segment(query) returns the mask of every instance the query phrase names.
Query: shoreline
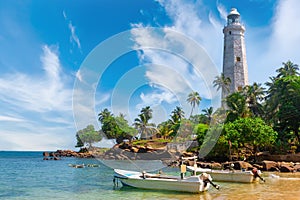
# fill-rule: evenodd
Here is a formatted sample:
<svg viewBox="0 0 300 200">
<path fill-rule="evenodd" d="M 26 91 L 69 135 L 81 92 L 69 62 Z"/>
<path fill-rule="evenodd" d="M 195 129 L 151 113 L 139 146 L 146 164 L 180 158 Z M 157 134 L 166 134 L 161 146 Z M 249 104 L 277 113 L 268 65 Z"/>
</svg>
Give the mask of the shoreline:
<svg viewBox="0 0 300 200">
<path fill-rule="evenodd" d="M 130 150 L 126 148 L 122 149 L 119 145 L 109 149 L 105 149 L 105 151 L 100 151 L 96 148 L 91 151 L 81 149 L 80 151 L 66 150 L 58 150 L 54 152 L 43 152 L 43 160 L 60 160 L 64 157 L 68 157 L 81 158 L 85 159 L 88 158 L 94 158 L 106 160 L 160 160 L 169 167 L 177 167 L 181 164 L 180 157 L 190 157 L 196 155 L 196 154 L 189 152 L 173 152 L 161 149 L 154 149 L 150 147 L 148 148 L 143 147 L 143 152 L 138 153 L 139 150 L 135 149 L 134 150 Z M 197 166 L 202 168 L 217 169 L 229 169 L 232 162 L 234 165 L 233 170 L 252 170 L 254 167 L 262 171 L 271 172 L 300 172 L 300 153 L 297 154 L 275 155 L 260 155 L 256 162 L 250 161 L 242 161 L 238 160 L 221 162 L 216 162 L 212 160 L 199 160 L 196 162 Z M 188 166 L 194 166 L 195 162 L 191 160 L 187 160 L 183 162 Z M 294 162 L 289 161 L 282 158 L 290 158 L 294 159 Z M 272 158 L 274 159 L 267 159 Z"/>
</svg>

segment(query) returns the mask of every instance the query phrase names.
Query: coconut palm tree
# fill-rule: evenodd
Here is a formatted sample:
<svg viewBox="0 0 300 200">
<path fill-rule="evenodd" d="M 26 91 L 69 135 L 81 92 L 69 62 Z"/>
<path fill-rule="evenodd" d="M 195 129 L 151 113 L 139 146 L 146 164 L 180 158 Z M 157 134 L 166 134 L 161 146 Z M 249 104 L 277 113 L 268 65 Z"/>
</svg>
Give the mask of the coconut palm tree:
<svg viewBox="0 0 300 200">
<path fill-rule="evenodd" d="M 190 116 L 191 118 L 194 109 L 196 105 L 199 106 L 201 100 L 202 100 L 198 92 L 194 91 L 192 92 L 188 95 L 187 102 L 191 104 L 192 108 L 191 111 Z"/>
<path fill-rule="evenodd" d="M 214 87 L 217 87 L 217 91 L 220 91 L 218 90 L 222 89 L 222 99 L 223 99 L 229 94 L 230 90 L 231 79 L 229 77 L 225 77 L 224 73 L 220 73 L 222 74 L 220 76 L 216 76 L 214 82 L 213 80 Z"/>
<path fill-rule="evenodd" d="M 207 117 L 209 121 L 211 121 L 213 113 L 213 107 L 208 107 L 210 108 L 203 109 L 202 111 L 206 117 Z"/>
<path fill-rule="evenodd" d="M 243 92 L 246 98 L 246 101 L 248 105 L 249 109 L 253 115 L 254 116 L 258 117 L 259 116 L 261 117 L 263 114 L 263 107 L 261 104 L 261 102 L 264 98 L 265 92 L 265 88 L 262 87 L 261 84 L 257 84 L 256 82 L 252 84 L 254 85 L 248 85 L 243 88 Z"/>
<path fill-rule="evenodd" d="M 182 119 L 184 118 L 184 112 L 181 107 L 177 106 L 176 107 L 172 112 L 171 118 L 173 123 L 179 123 L 181 120 Z"/>
<path fill-rule="evenodd" d="M 245 96 L 241 93 L 243 92 L 234 92 L 226 97 L 226 102 L 228 107 L 227 114 L 227 121 L 233 121 L 240 117 L 248 117 L 249 115 L 249 111 L 247 105 Z"/>
<path fill-rule="evenodd" d="M 149 121 L 152 117 L 152 110 L 149 105 L 141 110 L 141 114 L 137 115 L 139 116 L 139 118 L 135 118 L 134 126 L 138 129 L 141 135 L 141 139 L 145 139 L 149 138 L 149 135 L 153 135 L 157 133 L 157 129 L 155 128 L 155 124 L 151 123 L 149 123 Z"/>
<path fill-rule="evenodd" d="M 144 108 L 142 108 L 141 113 L 142 114 L 144 115 L 147 121 L 151 119 L 152 118 L 152 114 L 153 110 L 149 107 L 151 106 L 147 106 Z"/>
<path fill-rule="evenodd" d="M 280 68 L 275 71 L 279 73 L 278 74 L 276 78 L 287 77 L 285 76 L 294 75 L 299 75 L 299 71 L 298 73 L 299 68 L 297 64 L 292 63 L 291 61 L 287 61 L 285 64 L 283 61 L 283 67 Z"/>
<path fill-rule="evenodd" d="M 99 118 L 98 119 L 102 124 L 106 118 L 107 119 L 109 117 L 113 116 L 111 112 L 106 108 L 98 114 Z"/>
</svg>

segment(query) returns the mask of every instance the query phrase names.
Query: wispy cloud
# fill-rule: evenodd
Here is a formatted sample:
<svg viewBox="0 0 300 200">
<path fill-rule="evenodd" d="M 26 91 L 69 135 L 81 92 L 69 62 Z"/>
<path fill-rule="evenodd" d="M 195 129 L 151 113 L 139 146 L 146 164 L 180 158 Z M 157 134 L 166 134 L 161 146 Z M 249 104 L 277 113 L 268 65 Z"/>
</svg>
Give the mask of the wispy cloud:
<svg viewBox="0 0 300 200">
<path fill-rule="evenodd" d="M 68 19 L 65 11 L 63 11 L 63 15 L 65 20 L 68 21 L 68 27 L 71 33 L 70 38 L 70 42 L 76 44 L 78 49 L 81 51 L 81 44 L 79 38 L 76 33 L 76 28 L 72 23 L 72 21 Z"/>
<path fill-rule="evenodd" d="M 280 0 L 277 4 L 271 23 L 268 25 L 259 29 L 255 27 L 246 27 L 247 31 L 246 40 L 248 39 L 246 44 L 247 50 L 247 57 L 249 72 L 249 82 L 257 82 L 264 83 L 269 81 L 269 77 L 275 75 L 275 70 L 282 66 L 282 62 L 289 60 L 300 65 L 300 59 L 299 55 L 300 49 L 299 42 L 300 44 L 300 25 L 298 21 L 300 14 L 296 8 L 300 7 L 300 2 L 296 0 Z"/>
<path fill-rule="evenodd" d="M 153 63 L 157 64 L 147 68 L 145 75 L 153 87 L 160 88 L 163 95 L 159 95 L 159 99 L 156 93 L 142 94 L 141 98 L 143 102 L 141 105 L 154 105 L 160 102 L 166 102 L 170 103 L 170 97 L 177 100 L 182 103 L 184 108 L 189 110 L 189 106 L 186 102 L 187 94 L 193 90 L 199 92 L 201 96 L 209 99 L 212 98 L 209 89 L 212 83 L 205 81 L 206 77 L 200 76 L 206 73 L 204 71 L 196 72 L 189 62 L 194 62 L 198 65 L 204 64 L 198 62 L 199 58 L 199 52 L 189 51 L 188 44 L 172 35 L 172 31 L 178 32 L 195 41 L 204 48 L 217 65 L 221 65 L 220 55 L 222 54 L 222 43 L 214 38 L 222 38 L 222 23 L 217 20 L 212 14 L 202 13 L 201 2 L 194 3 L 185 1 L 172 1 L 158 0 L 173 23 L 169 26 L 165 26 L 165 35 L 163 39 L 155 34 L 142 29 L 134 29 L 148 26 L 141 24 L 133 24 L 132 34 L 138 48 L 144 49 L 139 54 L 141 63 Z M 180 57 L 168 52 L 146 49 L 142 48 L 150 45 L 148 44 L 159 44 L 166 49 L 176 48 L 180 47 L 192 60 L 185 60 Z M 163 87 L 169 89 L 172 93 L 165 91 Z M 205 19 L 204 14 L 209 18 L 209 22 Z M 210 70 L 206 68 L 200 69 Z M 173 42 L 171 38 L 175 39 Z"/>
<path fill-rule="evenodd" d="M 0 121 L 4 121 L 15 122 L 21 122 L 25 120 L 21 118 L 19 118 L 8 116 L 0 116 Z"/>
<path fill-rule="evenodd" d="M 2 149 L 36 149 L 49 148 L 53 149 L 57 146 L 63 147 L 63 141 L 67 147 L 74 140 L 62 140 L 59 138 L 69 138 L 74 137 L 74 129 L 72 115 L 72 103 L 71 99 L 72 91 L 72 85 L 66 75 L 62 74 L 62 68 L 59 58 L 58 46 L 42 46 L 42 53 L 40 57 L 41 67 L 44 70 L 42 74 L 26 74 L 18 72 L 7 74 L 0 76 L 0 105 L 3 109 L 0 118 L 1 124 L 1 138 L 0 145 Z M 67 134 L 62 137 L 61 134 Z"/>
<path fill-rule="evenodd" d="M 41 57 L 42 65 L 45 72 L 44 76 L 32 75 L 32 76 L 18 72 L 4 75 L 0 78 L 0 92 L 1 100 L 5 102 L 9 105 L 13 107 L 18 107 L 27 110 L 38 112 L 44 112 L 55 109 L 60 111 L 64 110 L 71 110 L 70 104 L 71 90 L 65 90 L 64 86 L 62 82 L 60 72 L 61 68 L 57 54 L 56 47 L 50 47 L 45 45 L 43 48 L 43 53 Z"/>
<path fill-rule="evenodd" d="M 226 8 L 223 4 L 219 3 L 217 3 L 217 9 L 220 15 L 220 16 L 223 20 L 227 20 L 227 17 L 228 13 Z"/>
</svg>

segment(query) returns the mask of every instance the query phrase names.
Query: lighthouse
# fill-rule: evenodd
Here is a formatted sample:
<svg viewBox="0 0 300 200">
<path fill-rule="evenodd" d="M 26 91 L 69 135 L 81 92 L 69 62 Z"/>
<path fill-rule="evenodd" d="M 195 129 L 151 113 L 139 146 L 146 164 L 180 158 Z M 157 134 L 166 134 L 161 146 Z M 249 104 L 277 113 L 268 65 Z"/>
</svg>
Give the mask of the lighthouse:
<svg viewBox="0 0 300 200">
<path fill-rule="evenodd" d="M 248 85 L 248 70 L 246 57 L 245 38 L 244 40 L 245 27 L 241 24 L 240 19 L 240 15 L 236 8 L 232 8 L 230 12 L 227 17 L 227 25 L 223 28 L 224 40 L 223 69 L 223 73 L 226 78 L 229 77 L 231 81 L 230 88 L 229 86 L 229 91 L 222 91 L 222 100 L 229 94 L 240 90 L 246 85 Z"/>
</svg>

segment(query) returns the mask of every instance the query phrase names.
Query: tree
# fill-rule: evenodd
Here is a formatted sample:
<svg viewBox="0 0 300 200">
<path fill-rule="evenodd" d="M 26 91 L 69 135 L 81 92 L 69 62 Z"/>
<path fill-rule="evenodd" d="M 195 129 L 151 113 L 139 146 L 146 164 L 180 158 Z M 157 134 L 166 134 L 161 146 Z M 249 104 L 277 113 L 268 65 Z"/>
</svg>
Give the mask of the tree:
<svg viewBox="0 0 300 200">
<path fill-rule="evenodd" d="M 263 107 L 261 103 L 261 102 L 264 98 L 265 92 L 265 88 L 261 87 L 261 84 L 253 83 L 253 85 L 248 85 L 243 88 L 243 93 L 245 96 L 247 105 L 250 111 L 254 117 L 262 117 L 264 113 Z"/>
<path fill-rule="evenodd" d="M 300 77 L 298 71 L 298 65 L 293 64 L 290 60 L 286 63 L 283 63 L 284 66 L 275 71 L 279 74 L 275 77 L 271 77 L 271 82 L 265 84 L 270 87 L 267 92 L 266 101 L 266 116 L 270 123 L 272 123 L 275 128 L 279 134 L 279 138 L 284 141 L 289 142 L 295 140 L 300 141 L 300 137 L 299 133 L 300 123 L 299 119 L 300 117 Z M 290 134 L 291 131 L 294 134 Z"/>
<path fill-rule="evenodd" d="M 171 129 L 172 124 L 171 120 L 167 120 L 169 121 L 162 122 L 162 123 L 158 125 L 159 134 L 165 139 L 167 138 L 171 138 L 174 134 L 173 135 L 174 131 L 174 130 Z"/>
<path fill-rule="evenodd" d="M 116 117 L 115 118 L 115 119 L 120 130 L 121 130 L 119 135 L 118 135 L 116 139 L 117 139 L 117 143 L 121 143 L 125 139 L 131 140 L 133 136 L 135 136 L 137 134 L 137 130 L 134 128 L 128 125 L 128 121 L 125 118 L 125 114 L 124 116 L 121 112 L 120 115 Z"/>
<path fill-rule="evenodd" d="M 93 125 L 88 125 L 87 127 L 81 130 L 80 130 L 76 133 L 77 143 L 76 147 L 81 147 L 85 145 L 83 144 L 87 144 L 91 149 L 93 143 L 101 141 L 102 137 L 100 133 L 97 130 L 96 132 Z"/>
<path fill-rule="evenodd" d="M 222 74 L 220 76 L 216 76 L 214 82 L 213 80 L 214 87 L 217 87 L 217 91 L 222 90 L 222 98 L 224 98 L 229 94 L 230 90 L 231 79 L 229 77 L 225 77 L 224 73 L 220 73 Z"/>
<path fill-rule="evenodd" d="M 253 118 L 248 117 L 244 118 L 240 118 L 234 121 L 235 122 L 230 122 L 224 125 L 225 138 L 229 141 L 231 141 L 232 147 L 236 148 L 236 149 L 240 148 L 244 148 L 246 147 L 251 150 L 254 154 L 259 151 L 270 146 L 275 143 L 277 137 L 277 133 L 272 127 L 267 125 L 261 118 Z"/>
<path fill-rule="evenodd" d="M 299 71 L 298 73 L 299 68 L 298 65 L 293 63 L 290 60 L 285 63 L 283 61 L 283 67 L 280 68 L 275 71 L 279 73 L 278 74 L 276 78 L 280 78 L 290 76 L 299 75 Z"/>
<path fill-rule="evenodd" d="M 176 106 L 176 107 L 172 112 L 171 119 L 174 124 L 179 123 L 180 123 L 181 119 L 185 118 L 184 117 L 184 112 L 181 107 Z"/>
<path fill-rule="evenodd" d="M 205 136 L 209 128 L 210 127 L 206 124 L 200 123 L 196 125 L 193 132 L 196 133 L 197 137 L 197 140 L 199 144 L 200 147 L 204 141 Z"/>
<path fill-rule="evenodd" d="M 115 118 L 111 112 L 106 108 L 98 114 L 99 118 L 98 118 L 102 125 L 102 128 L 101 128 L 103 132 L 109 140 L 110 139 L 115 139 L 122 134 L 122 130 L 119 127 Z"/>
<path fill-rule="evenodd" d="M 206 117 L 207 117 L 209 122 L 211 121 L 213 114 L 213 107 L 208 107 L 210 108 L 203 109 L 202 111 Z"/>
<path fill-rule="evenodd" d="M 187 102 L 191 104 L 192 108 L 191 111 L 190 116 L 191 118 L 194 109 L 196 105 L 199 106 L 201 100 L 202 100 L 198 92 L 194 91 L 192 92 L 188 95 Z"/>
<path fill-rule="evenodd" d="M 151 110 L 149 105 L 141 110 L 141 112 L 138 116 L 140 117 L 136 118 L 135 118 L 134 122 L 134 126 L 138 129 L 140 134 L 141 134 L 141 139 L 147 139 L 151 136 L 156 134 L 158 132 L 156 128 L 155 129 L 155 124 L 147 122 L 152 118 L 152 108 Z"/>
<path fill-rule="evenodd" d="M 240 92 L 235 92 L 226 97 L 226 101 L 228 108 L 227 113 L 227 117 L 226 121 L 228 122 L 228 121 L 232 122 L 240 117 L 245 117 L 249 116 L 249 111 L 246 103 L 246 99 L 244 95 Z"/>
</svg>

